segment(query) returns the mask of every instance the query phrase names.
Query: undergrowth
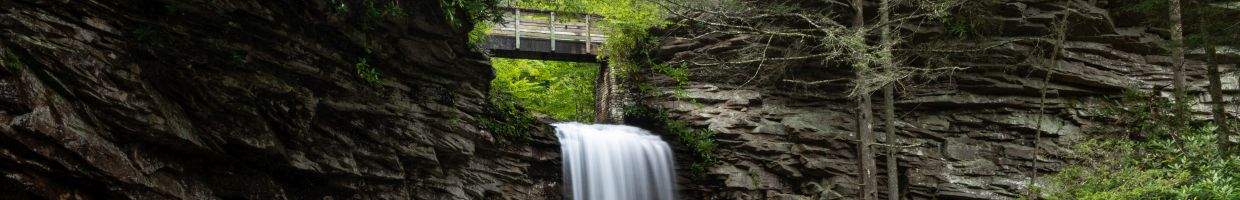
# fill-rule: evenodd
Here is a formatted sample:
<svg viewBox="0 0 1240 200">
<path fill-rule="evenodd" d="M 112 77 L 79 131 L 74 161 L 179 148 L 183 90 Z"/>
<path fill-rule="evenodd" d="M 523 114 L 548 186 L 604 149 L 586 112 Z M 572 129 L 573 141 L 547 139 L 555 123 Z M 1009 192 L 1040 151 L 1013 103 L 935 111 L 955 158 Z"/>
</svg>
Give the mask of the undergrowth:
<svg viewBox="0 0 1240 200">
<path fill-rule="evenodd" d="M 482 45 L 485 45 L 488 40 L 488 33 L 493 27 L 493 22 L 484 21 L 475 24 L 474 28 L 468 33 L 468 44 L 473 47 L 484 49 Z"/>
<path fill-rule="evenodd" d="M 458 28 L 486 21 L 497 21 L 501 17 L 501 13 L 496 7 L 500 0 L 439 0 L 442 11 L 448 23 L 457 28 Z"/>
<path fill-rule="evenodd" d="M 484 117 L 479 120 L 480 125 L 492 134 L 497 135 L 503 144 L 527 144 L 530 140 L 530 133 L 536 131 L 535 127 L 536 119 L 520 105 L 520 103 L 509 93 L 499 90 L 493 88 L 490 92 L 490 96 L 488 100 L 494 105 L 487 110 L 489 117 Z"/>
<path fill-rule="evenodd" d="M 708 171 L 710 167 L 719 163 L 718 158 L 714 154 L 717 147 L 714 137 L 715 133 L 708 130 L 694 128 L 685 121 L 676 119 L 670 116 L 667 110 L 651 108 L 637 105 L 624 107 L 624 113 L 629 117 L 645 119 L 653 122 L 654 128 L 663 130 L 668 134 L 676 137 L 677 142 L 688 148 L 692 151 L 693 160 L 690 164 L 690 177 L 695 178 L 702 178 Z"/>
<path fill-rule="evenodd" d="M 1171 111 L 1178 105 L 1158 96 L 1137 92 L 1128 92 L 1123 97 L 1110 98 L 1107 104 L 1093 113 L 1099 116 L 1108 116 L 1107 122 L 1121 128 L 1100 130 L 1100 134 L 1088 135 L 1088 139 L 1074 146 L 1077 163 L 1048 178 L 1049 184 L 1042 189 L 1044 197 L 1051 199 L 1240 199 L 1240 163 L 1240 156 L 1231 155 L 1219 150 L 1216 144 L 1216 131 L 1225 131 L 1210 123 L 1182 123 L 1189 120 L 1174 117 Z"/>
<path fill-rule="evenodd" d="M 19 71 L 22 66 L 22 62 L 21 62 L 19 57 L 10 50 L 8 49 L 0 48 L 0 52 L 4 53 L 0 55 L 0 64 L 5 65 L 3 66 L 12 72 Z"/>
<path fill-rule="evenodd" d="M 663 130 L 669 135 L 676 136 L 676 141 L 692 151 L 692 161 L 689 168 L 691 178 L 703 178 L 711 166 L 718 164 L 719 160 L 715 154 L 717 147 L 714 132 L 704 129 L 695 128 L 686 121 L 673 118 L 667 110 L 637 105 L 624 107 L 625 118 L 634 118 L 648 120 L 654 128 Z M 660 65 L 650 65 L 652 72 L 664 75 L 672 79 L 673 98 L 680 100 L 685 92 L 685 88 L 688 84 L 688 71 L 686 65 Z M 648 83 L 639 83 L 636 88 L 643 98 L 656 97 L 661 97 L 657 87 Z"/>
<path fill-rule="evenodd" d="M 357 75 L 367 82 L 372 84 L 376 84 L 380 82 L 380 78 L 379 77 L 380 73 L 376 67 L 371 66 L 366 58 L 361 58 L 354 64 Z"/>
<path fill-rule="evenodd" d="M 968 0 L 953 8 L 951 15 L 942 15 L 938 20 L 944 27 L 946 33 L 950 36 L 957 38 L 971 38 L 980 37 L 988 34 L 1002 32 L 997 28 L 1001 27 L 1001 21 L 986 17 L 989 16 L 995 16 L 995 8 L 1003 2 L 996 0 Z"/>
</svg>

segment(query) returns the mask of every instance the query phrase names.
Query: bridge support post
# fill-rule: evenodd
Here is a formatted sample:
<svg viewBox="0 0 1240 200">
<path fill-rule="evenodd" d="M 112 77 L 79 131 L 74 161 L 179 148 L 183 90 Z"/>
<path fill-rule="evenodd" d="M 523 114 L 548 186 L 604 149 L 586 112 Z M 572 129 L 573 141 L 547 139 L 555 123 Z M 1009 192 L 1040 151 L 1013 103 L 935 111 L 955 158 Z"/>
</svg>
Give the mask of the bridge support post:
<svg viewBox="0 0 1240 200">
<path fill-rule="evenodd" d="M 599 63 L 599 70 L 596 76 L 594 92 L 595 100 L 595 123 L 611 123 L 611 94 L 611 84 L 610 79 L 611 71 L 607 62 L 603 61 Z"/>
</svg>

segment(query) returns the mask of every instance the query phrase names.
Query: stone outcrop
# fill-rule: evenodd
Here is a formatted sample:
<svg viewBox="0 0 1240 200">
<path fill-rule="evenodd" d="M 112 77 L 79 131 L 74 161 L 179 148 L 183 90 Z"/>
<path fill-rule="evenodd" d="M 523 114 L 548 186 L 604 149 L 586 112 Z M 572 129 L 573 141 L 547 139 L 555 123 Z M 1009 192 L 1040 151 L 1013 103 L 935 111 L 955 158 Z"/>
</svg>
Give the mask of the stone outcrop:
<svg viewBox="0 0 1240 200">
<path fill-rule="evenodd" d="M 1024 194 L 1036 161 L 1036 173 L 1044 175 L 1058 171 L 1072 156 L 1071 144 L 1101 125 L 1089 116 L 1099 97 L 1120 94 L 1126 89 L 1163 92 L 1170 90 L 1170 61 L 1161 48 L 1166 37 L 1162 29 L 1141 24 L 1141 18 L 1116 12 L 1118 5 L 1080 1 L 1033 1 L 1011 0 L 1000 3 L 993 19 L 1000 27 L 983 39 L 949 40 L 955 48 L 968 49 L 991 46 L 995 47 L 952 58 L 956 67 L 966 68 L 930 82 L 918 82 L 897 92 L 897 143 L 903 147 L 898 152 L 899 182 L 887 183 L 883 154 L 878 157 L 880 187 L 897 184 L 904 196 L 913 199 L 1016 199 Z M 690 75 L 688 83 L 678 83 L 670 77 L 648 70 L 639 82 L 655 89 L 639 100 L 640 105 L 666 110 L 673 119 L 687 121 L 695 128 L 714 131 L 720 163 L 696 175 L 687 165 L 694 161 L 687 146 L 677 144 L 684 196 L 696 199 L 785 199 L 856 198 L 860 188 L 856 150 L 855 104 L 840 91 L 848 87 L 848 80 L 810 87 L 778 82 L 784 79 L 827 80 L 852 76 L 846 67 L 833 68 L 809 64 L 758 72 L 787 73 L 763 84 L 752 66 L 734 68 L 689 66 Z M 657 57 L 665 62 L 675 62 L 703 52 L 724 57 L 749 42 L 745 36 L 713 35 L 692 39 L 671 33 L 662 43 Z M 1056 60 L 1060 67 L 1051 70 L 1049 99 L 1041 101 L 1039 91 L 1046 70 L 1031 63 L 1045 63 L 1046 57 L 1033 56 L 1054 41 L 1035 37 L 1050 34 L 1051 21 L 1063 14 L 1069 15 L 1069 31 L 1063 56 Z M 1204 94 L 1205 70 L 1202 61 L 1190 60 L 1188 65 L 1193 94 Z M 931 25 L 901 27 L 912 38 L 932 39 L 943 37 L 943 27 Z M 1228 90 L 1235 91 L 1235 77 L 1224 78 Z M 883 125 L 877 122 L 878 141 L 884 141 Z M 1034 156 L 1035 135 L 1042 135 L 1036 146 L 1042 154 Z M 1237 55 L 1225 55 L 1224 60 L 1238 61 Z M 874 101 L 876 110 L 883 100 L 877 96 Z M 1045 104 L 1047 113 L 1037 112 Z M 678 136 L 666 135 L 670 141 Z"/>
<path fill-rule="evenodd" d="M 485 99 L 493 73 L 486 57 L 467 44 L 465 30 L 449 23 L 438 1 L 396 1 L 405 15 L 373 16 L 360 1 L 164 1 L 74 1 L 0 0 L 0 85 L 0 196 L 4 199 L 536 199 L 558 197 L 558 147 L 546 127 L 533 135 L 530 143 L 514 143 L 477 125 L 488 117 L 491 104 Z M 362 69 L 377 69 L 378 81 L 368 81 L 358 75 Z"/>
</svg>

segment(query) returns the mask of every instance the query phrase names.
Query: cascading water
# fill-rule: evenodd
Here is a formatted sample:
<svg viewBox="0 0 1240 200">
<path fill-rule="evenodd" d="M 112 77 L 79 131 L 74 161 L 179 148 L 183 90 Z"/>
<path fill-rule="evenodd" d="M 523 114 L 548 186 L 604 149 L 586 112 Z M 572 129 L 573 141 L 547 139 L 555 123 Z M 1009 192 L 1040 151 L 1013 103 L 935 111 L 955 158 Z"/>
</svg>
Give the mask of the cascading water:
<svg viewBox="0 0 1240 200">
<path fill-rule="evenodd" d="M 582 200 L 669 200 L 675 197 L 674 173 L 671 148 L 657 136 L 639 128 L 619 125 L 589 125 L 578 123 L 560 123 L 554 124 L 561 146 L 565 186 L 567 199 Z"/>
</svg>

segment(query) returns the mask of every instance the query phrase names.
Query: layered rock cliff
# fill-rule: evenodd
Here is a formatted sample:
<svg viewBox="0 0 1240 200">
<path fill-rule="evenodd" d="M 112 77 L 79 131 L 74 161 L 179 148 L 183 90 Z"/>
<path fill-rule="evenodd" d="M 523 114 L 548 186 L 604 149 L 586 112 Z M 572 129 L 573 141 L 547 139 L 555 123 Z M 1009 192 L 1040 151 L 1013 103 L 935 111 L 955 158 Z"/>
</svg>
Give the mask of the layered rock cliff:
<svg viewBox="0 0 1240 200">
<path fill-rule="evenodd" d="M 0 0 L 0 93 L 0 195 L 4 199 L 522 199 L 554 198 L 559 192 L 553 187 L 558 179 L 557 146 L 545 130 L 533 133 L 532 143 L 511 143 L 475 124 L 489 117 L 488 82 L 494 76 L 486 57 L 466 44 L 466 25 L 452 25 L 443 11 L 460 12 L 431 1 L 322 1 L 218 1 L 212 0 L 76 1 Z"/>
<path fill-rule="evenodd" d="M 939 40 L 956 49 L 979 50 L 949 55 L 950 67 L 963 68 L 935 79 L 908 80 L 900 86 L 896 99 L 899 183 L 888 183 L 883 154 L 878 157 L 880 187 L 897 184 L 903 196 L 910 199 L 1013 199 L 1024 195 L 1034 170 L 1043 176 L 1057 171 L 1071 159 L 1071 145 L 1096 128 L 1108 125 L 1091 119 L 1104 116 L 1090 116 L 1100 97 L 1136 90 L 1158 93 L 1170 88 L 1171 63 L 1165 49 L 1166 31 L 1132 13 L 1119 11 L 1123 3 L 1087 1 L 1039 1 L 1007 0 L 989 9 L 997 15 L 983 16 L 994 22 L 992 32 L 981 38 L 951 39 L 941 24 L 902 25 L 900 32 L 916 41 Z M 641 106 L 666 110 L 672 119 L 690 122 L 691 127 L 715 132 L 719 163 L 698 174 L 690 170 L 690 164 L 696 162 L 690 147 L 677 142 L 683 195 L 692 198 L 715 199 L 856 199 L 860 189 L 855 118 L 858 107 L 844 93 L 852 73 L 848 68 L 809 63 L 763 69 L 750 65 L 735 67 L 689 65 L 686 83 L 648 68 L 635 84 L 646 94 L 635 103 Z M 745 45 L 763 42 L 744 35 L 708 34 L 698 37 L 681 27 L 671 27 L 662 42 L 657 60 L 674 66 L 702 52 L 726 58 L 746 49 Z M 1044 36 L 1052 34 L 1052 23 L 1065 14 L 1069 22 L 1064 54 L 1051 62 L 1046 54 L 1055 41 Z M 1205 70 L 1199 59 L 1187 62 L 1193 93 L 1204 94 Z M 1038 63 L 1060 63 L 1049 74 L 1049 98 L 1042 102 L 1040 90 L 1046 72 Z M 824 84 L 803 85 L 784 80 L 838 80 Z M 656 122 L 628 119 L 656 130 L 661 126 Z M 1235 91 L 1235 77 L 1225 77 L 1226 90 Z M 875 123 L 879 142 L 884 140 L 882 123 Z M 1223 56 L 1224 64 L 1238 61 L 1235 53 Z M 883 100 L 875 95 L 876 110 Z M 1200 50 L 1189 58 L 1200 58 Z M 1038 112 L 1042 104 L 1047 112 Z"/>
</svg>

